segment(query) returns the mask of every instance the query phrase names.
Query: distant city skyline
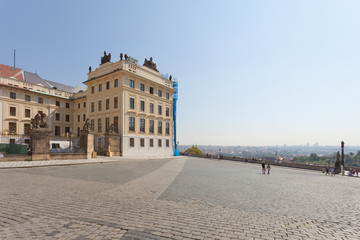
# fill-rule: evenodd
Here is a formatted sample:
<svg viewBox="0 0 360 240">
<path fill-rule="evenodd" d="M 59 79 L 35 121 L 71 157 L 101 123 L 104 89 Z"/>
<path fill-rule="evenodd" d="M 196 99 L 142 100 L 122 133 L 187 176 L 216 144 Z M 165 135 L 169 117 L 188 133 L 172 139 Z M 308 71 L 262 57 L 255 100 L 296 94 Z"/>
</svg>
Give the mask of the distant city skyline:
<svg viewBox="0 0 360 240">
<path fill-rule="evenodd" d="M 104 51 L 112 53 L 112 61 L 117 61 L 121 52 L 135 58 L 142 64 L 145 58 L 153 57 L 161 74 L 170 74 L 179 81 L 178 120 L 178 138 L 180 144 L 251 146 L 318 144 L 337 146 L 343 140 L 347 146 L 360 146 L 360 113 L 358 109 L 360 102 L 358 91 L 360 87 L 360 34 L 357 30 L 360 23 L 360 1 L 314 1 L 308 0 L 288 1 L 284 0 L 264 1 L 145 1 L 109 1 L 105 2 L 91 1 L 82 2 L 66 1 L 57 2 L 20 0 L 16 1 L 2 1 L 2 12 L 0 19 L 4 24 L 2 28 L 2 43 L 0 47 L 0 64 L 13 65 L 13 52 L 16 48 L 16 67 L 39 74 L 42 78 L 74 86 L 81 85 L 86 79 L 89 66 L 97 68 Z"/>
</svg>

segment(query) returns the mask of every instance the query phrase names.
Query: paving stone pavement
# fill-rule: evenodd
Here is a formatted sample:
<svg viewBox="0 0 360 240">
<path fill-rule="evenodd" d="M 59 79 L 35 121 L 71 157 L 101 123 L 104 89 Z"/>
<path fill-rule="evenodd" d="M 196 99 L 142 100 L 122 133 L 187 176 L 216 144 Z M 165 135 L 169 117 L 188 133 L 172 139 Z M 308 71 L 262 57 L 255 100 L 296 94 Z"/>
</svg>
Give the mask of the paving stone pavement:
<svg viewBox="0 0 360 240">
<path fill-rule="evenodd" d="M 359 196 L 359 179 L 342 177 L 328 177 L 316 172 L 304 171 L 274 167 L 270 175 L 261 175 L 259 165 L 191 158 L 178 158 L 174 159 L 132 160 L 100 164 L 22 169 L 0 169 L 0 239 L 360 239 Z"/>
</svg>

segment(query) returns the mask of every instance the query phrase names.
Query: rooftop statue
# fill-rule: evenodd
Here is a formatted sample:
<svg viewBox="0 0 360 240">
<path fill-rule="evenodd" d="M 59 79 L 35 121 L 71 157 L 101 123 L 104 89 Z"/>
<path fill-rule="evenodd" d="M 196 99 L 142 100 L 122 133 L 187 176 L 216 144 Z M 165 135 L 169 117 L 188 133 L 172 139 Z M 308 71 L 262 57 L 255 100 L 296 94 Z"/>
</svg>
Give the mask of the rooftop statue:
<svg viewBox="0 0 360 240">
<path fill-rule="evenodd" d="M 120 56 L 120 60 L 123 60 L 123 53 L 121 53 Z"/>
<path fill-rule="evenodd" d="M 44 128 L 48 128 L 48 126 L 46 120 L 46 114 L 44 113 L 39 113 L 37 114 L 36 114 L 34 118 L 31 119 L 31 129 Z"/>
<path fill-rule="evenodd" d="M 110 62 L 111 58 L 111 54 L 110 52 L 107 56 L 106 51 L 104 51 L 104 55 L 105 56 L 101 57 L 101 64 L 103 64 L 107 62 Z"/>
<path fill-rule="evenodd" d="M 150 56 L 150 60 L 148 60 L 145 58 L 143 66 L 149 67 L 150 68 L 158 72 L 159 72 L 157 68 L 157 67 L 156 63 L 153 62 L 153 58 L 151 57 Z"/>
<path fill-rule="evenodd" d="M 91 65 L 89 68 L 89 72 L 93 71 L 92 70 Z"/>
</svg>

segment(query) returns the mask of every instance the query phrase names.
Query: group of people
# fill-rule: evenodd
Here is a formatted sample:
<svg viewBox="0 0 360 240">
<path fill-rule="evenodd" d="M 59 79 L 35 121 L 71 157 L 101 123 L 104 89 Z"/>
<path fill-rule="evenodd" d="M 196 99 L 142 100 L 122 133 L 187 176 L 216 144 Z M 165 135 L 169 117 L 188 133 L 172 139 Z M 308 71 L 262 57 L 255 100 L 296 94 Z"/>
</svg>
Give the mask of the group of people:
<svg viewBox="0 0 360 240">
<path fill-rule="evenodd" d="M 263 161 L 262 164 L 262 173 L 265 174 L 266 174 L 266 170 L 267 170 L 267 174 L 270 174 L 271 167 L 269 163 L 266 167 L 265 161 Z"/>
<path fill-rule="evenodd" d="M 335 167 L 331 167 L 330 164 L 325 170 L 326 175 L 335 176 Z"/>
<path fill-rule="evenodd" d="M 354 176 L 358 177 L 359 173 L 359 169 L 352 170 L 352 168 L 350 168 L 348 174 L 348 176 L 353 176 L 356 177 Z"/>
<path fill-rule="evenodd" d="M 331 167 L 330 164 L 328 167 L 324 168 L 323 172 L 325 172 L 325 175 L 335 176 L 335 167 Z M 356 169 L 352 170 L 352 168 L 350 168 L 347 174 L 347 176 L 354 176 L 358 177 L 359 173 L 359 169 Z M 341 165 L 341 172 L 342 176 L 345 176 L 345 169 L 343 165 Z"/>
</svg>

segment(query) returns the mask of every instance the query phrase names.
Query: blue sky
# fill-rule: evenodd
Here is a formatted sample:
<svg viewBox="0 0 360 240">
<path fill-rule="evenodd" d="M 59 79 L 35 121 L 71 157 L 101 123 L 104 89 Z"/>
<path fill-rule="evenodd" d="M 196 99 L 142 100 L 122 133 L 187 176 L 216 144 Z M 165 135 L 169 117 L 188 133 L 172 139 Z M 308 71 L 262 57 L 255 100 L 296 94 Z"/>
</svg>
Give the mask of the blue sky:
<svg viewBox="0 0 360 240">
<path fill-rule="evenodd" d="M 89 66 L 97 67 L 103 51 L 112 52 L 112 61 L 117 61 L 121 52 L 136 58 L 142 63 L 144 58 L 152 56 L 161 73 L 171 73 L 179 81 L 178 122 L 178 135 L 180 144 L 243 145 L 297 145 L 317 142 L 321 145 L 339 145 L 343 139 L 347 145 L 360 145 L 360 115 L 359 110 L 360 64 L 360 1 L 305 1 L 297 1 L 239 1 L 81 1 L 0 1 L 1 9 L 0 19 L 2 23 L 0 51 L 0 63 L 13 65 L 13 50 L 16 49 L 16 66 L 37 73 L 44 78 L 70 85 L 80 85 L 86 78 Z"/>
</svg>

